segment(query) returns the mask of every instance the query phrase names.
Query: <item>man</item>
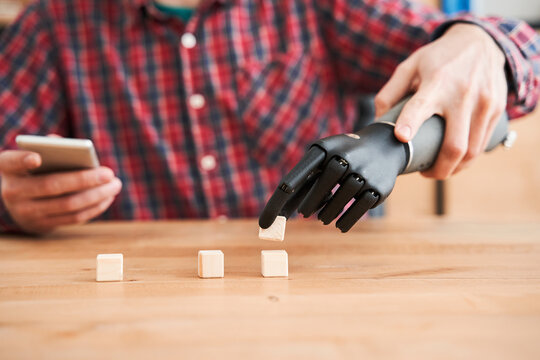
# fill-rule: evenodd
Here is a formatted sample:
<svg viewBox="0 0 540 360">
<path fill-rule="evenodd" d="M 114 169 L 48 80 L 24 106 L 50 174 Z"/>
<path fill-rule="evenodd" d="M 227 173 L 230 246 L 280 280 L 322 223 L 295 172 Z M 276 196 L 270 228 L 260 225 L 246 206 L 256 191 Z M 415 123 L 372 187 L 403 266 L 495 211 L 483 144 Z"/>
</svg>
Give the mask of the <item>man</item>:
<svg viewBox="0 0 540 360">
<path fill-rule="evenodd" d="M 14 137 L 19 134 L 55 134 L 94 140 L 103 168 L 31 177 L 27 172 L 41 163 L 37 154 L 9 149 L 0 153 L 2 192 L 0 219 L 2 231 L 48 232 L 61 225 L 85 222 L 92 219 L 141 219 L 203 217 L 256 217 L 282 175 L 300 159 L 307 144 L 327 135 L 350 132 L 354 126 L 356 100 L 359 95 L 379 91 L 375 101 L 378 115 L 385 112 L 409 92 L 416 92 L 397 122 L 395 133 L 400 141 L 412 139 L 423 121 L 436 112 L 446 118 L 446 134 L 437 163 L 424 175 L 442 179 L 462 169 L 483 150 L 498 118 L 505 109 L 513 118 L 531 111 L 538 100 L 540 77 L 540 42 L 535 32 L 524 23 L 494 18 L 481 19 L 466 15 L 449 20 L 440 13 L 411 2 L 395 0 L 302 0 L 288 1 L 210 0 L 206 1 L 153 0 L 44 0 L 33 3 L 5 33 L 0 42 L 0 145 L 6 149 L 14 148 Z M 176 17 L 169 6 L 186 8 L 197 6 L 194 13 Z"/>
</svg>

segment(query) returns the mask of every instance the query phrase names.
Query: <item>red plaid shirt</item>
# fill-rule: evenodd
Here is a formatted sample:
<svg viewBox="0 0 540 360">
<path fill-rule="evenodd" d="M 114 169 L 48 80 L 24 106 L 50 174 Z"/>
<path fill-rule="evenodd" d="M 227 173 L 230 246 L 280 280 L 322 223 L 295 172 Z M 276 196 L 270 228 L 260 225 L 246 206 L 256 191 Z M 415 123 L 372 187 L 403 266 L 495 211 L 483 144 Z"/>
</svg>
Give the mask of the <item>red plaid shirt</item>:
<svg viewBox="0 0 540 360">
<path fill-rule="evenodd" d="M 537 101 L 540 75 L 539 42 L 534 31 L 524 23 L 493 18 L 479 19 L 468 16 L 449 20 L 438 11 L 406 1 L 376 0 L 293 0 L 287 1 L 205 0 L 186 24 L 161 12 L 148 0 L 44 0 L 35 2 L 5 31 L 0 41 L 0 147 L 13 148 L 15 135 L 56 133 L 68 137 L 89 138 L 94 141 L 101 163 L 112 168 L 124 183 L 123 191 L 101 219 L 143 219 L 257 216 L 282 175 L 298 161 L 309 143 L 324 136 L 352 131 L 355 123 L 358 95 L 377 92 L 390 76 L 397 65 L 416 49 L 439 35 L 455 21 L 475 22 L 489 32 L 506 53 L 510 91 L 508 110 L 513 117 L 529 112 Z M 3 231 L 16 228 L 4 207 L 0 203 L 0 224 Z"/>
</svg>

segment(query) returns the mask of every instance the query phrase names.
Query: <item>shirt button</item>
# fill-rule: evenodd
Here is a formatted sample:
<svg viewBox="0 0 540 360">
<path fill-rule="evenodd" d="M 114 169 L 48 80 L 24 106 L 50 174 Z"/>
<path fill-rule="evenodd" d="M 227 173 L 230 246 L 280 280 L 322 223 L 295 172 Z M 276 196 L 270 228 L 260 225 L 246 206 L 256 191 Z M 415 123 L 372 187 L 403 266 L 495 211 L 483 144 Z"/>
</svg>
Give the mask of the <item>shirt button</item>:
<svg viewBox="0 0 540 360">
<path fill-rule="evenodd" d="M 181 42 L 182 46 L 188 49 L 191 49 L 195 47 L 197 43 L 196 37 L 191 33 L 187 32 L 188 33 L 184 33 L 181 37 Z"/>
<path fill-rule="evenodd" d="M 213 155 L 206 155 L 201 158 L 200 163 L 201 168 L 205 171 L 209 171 L 214 170 L 217 164 L 216 159 Z"/>
<path fill-rule="evenodd" d="M 201 109 L 205 104 L 205 98 L 200 94 L 194 94 L 189 97 L 189 105 L 194 109 Z"/>
</svg>

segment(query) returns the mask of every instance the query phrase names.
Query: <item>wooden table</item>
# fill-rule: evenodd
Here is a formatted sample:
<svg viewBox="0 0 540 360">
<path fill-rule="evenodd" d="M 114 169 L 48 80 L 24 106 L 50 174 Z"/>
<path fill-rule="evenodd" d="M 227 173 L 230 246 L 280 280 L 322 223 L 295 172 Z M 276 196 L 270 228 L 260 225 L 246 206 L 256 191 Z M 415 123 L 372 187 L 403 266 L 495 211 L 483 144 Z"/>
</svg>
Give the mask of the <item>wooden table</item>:
<svg viewBox="0 0 540 360">
<path fill-rule="evenodd" d="M 426 219 L 412 222 L 367 221 L 346 235 L 312 221 L 289 221 L 285 243 L 263 242 L 257 238 L 256 220 L 128 223 L 103 223 L 67 228 L 45 239 L 34 239 L 3 236 L 0 240 L 0 359 L 29 359 L 126 358 L 133 359 L 270 358 L 312 359 L 335 358 L 484 359 L 540 359 L 540 221 L 504 223 L 498 222 L 475 223 Z M 95 283 L 95 258 L 97 253 L 124 253 L 124 283 Z M 289 279 L 267 279 L 260 277 L 260 249 L 280 249 L 289 251 Z M 197 252 L 201 249 L 222 249 L 225 254 L 225 279 L 197 279 Z"/>
</svg>

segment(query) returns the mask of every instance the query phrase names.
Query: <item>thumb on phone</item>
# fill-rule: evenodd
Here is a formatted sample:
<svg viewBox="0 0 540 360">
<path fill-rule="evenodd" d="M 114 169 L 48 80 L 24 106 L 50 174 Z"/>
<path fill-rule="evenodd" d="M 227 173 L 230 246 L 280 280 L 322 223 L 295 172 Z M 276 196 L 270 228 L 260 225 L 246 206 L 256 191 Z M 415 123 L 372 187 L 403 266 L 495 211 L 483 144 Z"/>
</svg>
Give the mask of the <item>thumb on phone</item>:
<svg viewBox="0 0 540 360">
<path fill-rule="evenodd" d="M 40 166 L 42 161 L 41 156 L 37 153 L 29 151 L 17 150 L 7 150 L 0 153 L 0 173 L 22 175 L 27 174 L 29 170 L 34 169 Z"/>
</svg>

